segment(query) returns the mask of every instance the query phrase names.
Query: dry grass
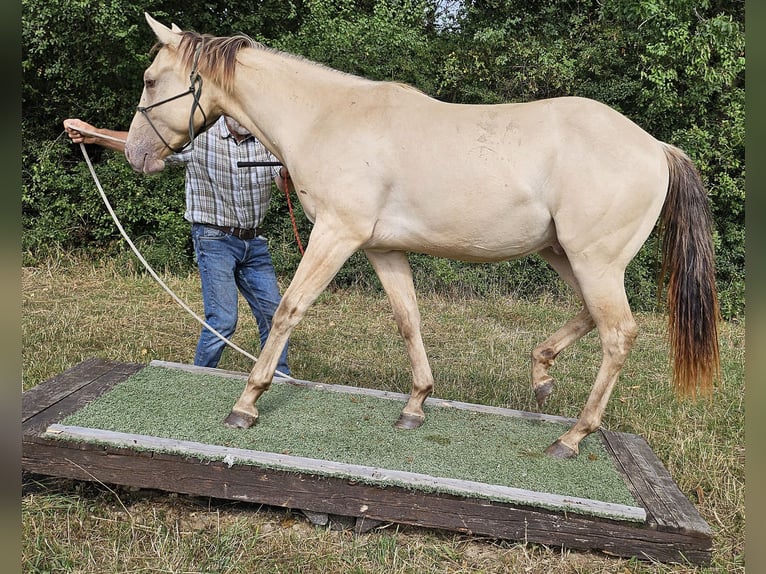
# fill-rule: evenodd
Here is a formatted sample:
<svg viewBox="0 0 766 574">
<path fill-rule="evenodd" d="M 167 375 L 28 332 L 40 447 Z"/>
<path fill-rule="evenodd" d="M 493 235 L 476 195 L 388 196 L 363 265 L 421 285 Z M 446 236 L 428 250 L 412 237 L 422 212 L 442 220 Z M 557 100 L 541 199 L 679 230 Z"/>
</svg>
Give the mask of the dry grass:
<svg viewBox="0 0 766 574">
<path fill-rule="evenodd" d="M 644 563 L 529 544 L 504 542 L 394 525 L 364 535 L 313 527 L 296 511 L 42 477 L 26 477 L 22 506 L 24 572 L 181 572 L 466 573 L 470 572 L 629 573 L 744 572 L 744 324 L 724 324 L 721 336 L 724 376 L 712 402 L 677 401 L 669 388 L 663 318 L 650 314 L 637 317 L 642 332 L 608 407 L 604 427 L 643 435 L 715 532 L 715 548 L 711 568 Z M 87 262 L 51 260 L 47 265 L 23 270 L 23 389 L 27 389 L 91 356 L 143 364 L 153 359 L 191 363 L 199 327 L 150 278 Z M 457 300 L 433 294 L 420 294 L 423 330 L 437 382 L 437 397 L 532 410 L 535 404 L 528 387 L 528 354 L 531 346 L 577 310 L 572 303 L 549 300 L 527 302 L 498 297 Z M 300 378 L 408 392 L 409 367 L 384 294 L 345 290 L 323 294 L 291 337 L 291 368 Z M 575 417 L 584 402 L 601 355 L 597 337 L 593 333 L 561 356 L 554 373 L 561 382 L 545 409 L 551 413 Z M 195 309 L 201 309 L 197 277 L 167 278 L 169 285 Z M 235 342 L 257 353 L 258 337 L 255 324 L 243 305 Z M 249 360 L 226 351 L 221 368 L 249 371 Z"/>
</svg>

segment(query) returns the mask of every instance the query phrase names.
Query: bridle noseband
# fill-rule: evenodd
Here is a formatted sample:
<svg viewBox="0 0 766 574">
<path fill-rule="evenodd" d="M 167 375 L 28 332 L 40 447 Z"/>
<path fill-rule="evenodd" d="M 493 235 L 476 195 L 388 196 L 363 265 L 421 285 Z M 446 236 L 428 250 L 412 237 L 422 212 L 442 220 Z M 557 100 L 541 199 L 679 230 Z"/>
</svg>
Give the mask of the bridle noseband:
<svg viewBox="0 0 766 574">
<path fill-rule="evenodd" d="M 184 151 L 188 148 L 193 150 L 193 142 L 196 135 L 194 127 L 194 115 L 198 107 L 203 117 L 203 128 L 200 133 L 204 131 L 209 127 L 207 124 L 207 117 L 200 103 L 200 99 L 203 81 L 197 70 L 202 44 L 201 42 L 196 48 L 192 68 L 190 75 L 190 86 L 186 91 L 160 101 L 145 107 L 141 106 L 137 106 L 137 111 L 141 113 L 164 145 L 174 153 L 180 153 Z M 193 102 L 190 113 L 189 122 L 189 142 L 178 148 L 171 146 L 158 130 L 151 120 L 147 112 L 159 106 L 183 97 L 190 94 L 193 96 Z"/>
</svg>

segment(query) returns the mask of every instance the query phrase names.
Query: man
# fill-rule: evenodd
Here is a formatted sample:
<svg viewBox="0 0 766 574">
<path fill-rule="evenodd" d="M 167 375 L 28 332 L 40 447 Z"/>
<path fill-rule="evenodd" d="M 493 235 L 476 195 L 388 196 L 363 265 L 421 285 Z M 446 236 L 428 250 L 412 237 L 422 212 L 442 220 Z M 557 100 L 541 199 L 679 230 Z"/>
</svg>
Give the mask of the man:
<svg viewBox="0 0 766 574">
<path fill-rule="evenodd" d="M 266 342 L 275 312 L 281 298 L 267 242 L 259 231 L 270 202 L 272 177 L 280 189 L 284 190 L 288 176 L 285 167 L 237 168 L 238 161 L 276 161 L 273 155 L 251 134 L 231 117 L 223 116 L 206 131 L 196 137 L 190 150 L 169 156 L 165 161 L 185 165 L 186 218 L 192 225 L 192 237 L 200 276 L 206 322 L 223 336 L 229 338 L 233 335 L 238 319 L 238 291 L 245 298 L 257 322 L 262 347 Z M 97 128 L 78 119 L 66 119 L 63 125 L 73 143 L 97 144 L 123 153 L 127 132 Z M 207 329 L 202 328 L 193 364 L 208 367 L 217 367 L 226 344 Z M 286 344 L 277 367 L 280 374 L 289 375 Z"/>
</svg>

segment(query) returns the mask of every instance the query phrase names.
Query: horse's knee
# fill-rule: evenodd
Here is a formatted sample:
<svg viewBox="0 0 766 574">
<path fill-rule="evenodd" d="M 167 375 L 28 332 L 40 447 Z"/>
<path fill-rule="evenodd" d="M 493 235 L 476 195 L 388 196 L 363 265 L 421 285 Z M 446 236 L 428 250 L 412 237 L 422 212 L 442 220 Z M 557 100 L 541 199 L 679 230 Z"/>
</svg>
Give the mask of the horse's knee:
<svg viewBox="0 0 766 574">
<path fill-rule="evenodd" d="M 416 340 L 421 337 L 420 318 L 418 313 L 412 314 L 412 312 L 404 312 L 395 308 L 394 313 L 394 317 L 400 336 L 407 341 Z"/>
</svg>

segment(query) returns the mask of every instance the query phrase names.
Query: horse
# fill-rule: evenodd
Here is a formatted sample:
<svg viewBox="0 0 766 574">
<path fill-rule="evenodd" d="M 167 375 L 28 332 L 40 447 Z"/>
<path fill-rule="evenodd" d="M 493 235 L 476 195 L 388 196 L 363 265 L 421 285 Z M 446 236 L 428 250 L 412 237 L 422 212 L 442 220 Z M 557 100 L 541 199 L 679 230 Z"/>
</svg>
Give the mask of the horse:
<svg viewBox="0 0 766 574">
<path fill-rule="evenodd" d="M 413 388 L 394 426 L 414 430 L 425 422 L 423 403 L 432 392 L 434 380 L 421 335 L 421 319 L 407 253 L 414 252 L 472 262 L 498 262 L 537 253 L 552 266 L 582 301 L 582 310 L 531 351 L 531 386 L 540 410 L 555 387 L 549 370 L 559 353 L 595 328 L 602 344 L 601 365 L 579 418 L 544 451 L 557 459 L 576 457 L 581 440 L 598 429 L 615 383 L 638 333 L 625 290 L 624 271 L 656 226 L 661 239 L 661 276 L 665 278 L 672 382 L 679 396 L 709 396 L 720 373 L 718 338 L 719 309 L 716 288 L 711 212 L 703 182 L 691 159 L 678 147 L 659 141 L 612 107 L 584 97 L 561 97 L 523 103 L 480 105 L 441 102 L 403 83 L 375 81 L 335 70 L 304 58 L 269 48 L 244 35 L 220 37 L 168 27 L 144 14 L 157 39 L 155 58 L 144 74 L 142 95 L 127 137 L 125 153 L 134 170 L 150 174 L 163 169 L 165 156 L 193 144 L 194 136 L 226 113 L 247 128 L 288 168 L 296 194 L 313 226 L 305 252 L 274 316 L 270 335 L 224 425 L 247 429 L 258 421 L 257 399 L 270 387 L 280 354 L 293 329 L 350 256 L 362 249 L 387 294 L 411 364 Z"/>
</svg>

